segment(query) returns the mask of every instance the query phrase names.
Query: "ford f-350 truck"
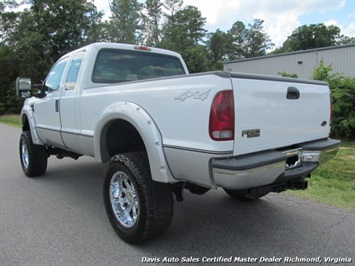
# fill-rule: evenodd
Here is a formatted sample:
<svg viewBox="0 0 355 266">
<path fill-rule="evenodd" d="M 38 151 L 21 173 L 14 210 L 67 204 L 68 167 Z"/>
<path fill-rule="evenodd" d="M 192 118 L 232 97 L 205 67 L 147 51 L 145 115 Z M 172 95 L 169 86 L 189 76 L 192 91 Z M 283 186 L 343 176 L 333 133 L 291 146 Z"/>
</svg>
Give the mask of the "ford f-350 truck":
<svg viewBox="0 0 355 266">
<path fill-rule="evenodd" d="M 69 157 L 76 159 L 83 155 L 94 157 L 98 162 L 107 163 L 103 191 L 104 203 L 109 220 L 117 234 L 126 242 L 136 244 L 155 237 L 166 231 L 173 218 L 173 194 L 178 202 L 182 200 L 184 189 L 200 195 L 211 189 L 223 188 L 230 197 L 240 200 L 255 200 L 271 192 L 280 192 L 290 189 L 307 189 L 306 179 L 322 163 L 333 157 L 339 148 L 340 141 L 329 138 L 331 118 L 331 101 L 330 90 L 326 83 L 316 81 L 224 72 L 213 72 L 190 74 L 180 55 L 171 51 L 134 45 L 105 43 L 94 43 L 69 53 L 60 58 L 50 71 L 43 84 L 33 86 L 29 78 L 18 78 L 16 84 L 18 96 L 27 97 L 21 113 L 22 129 L 19 145 L 20 160 L 25 175 L 32 177 L 43 175 L 47 168 L 47 157 L 55 154 L 58 158 Z"/>
</svg>

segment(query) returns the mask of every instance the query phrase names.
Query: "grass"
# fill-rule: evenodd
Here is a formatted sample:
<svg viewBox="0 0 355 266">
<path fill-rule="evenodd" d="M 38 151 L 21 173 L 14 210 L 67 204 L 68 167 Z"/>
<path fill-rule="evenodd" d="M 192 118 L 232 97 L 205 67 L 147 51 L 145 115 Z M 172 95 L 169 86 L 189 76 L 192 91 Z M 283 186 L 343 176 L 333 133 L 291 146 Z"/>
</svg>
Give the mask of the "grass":
<svg viewBox="0 0 355 266">
<path fill-rule="evenodd" d="M 339 207 L 355 210 L 355 141 L 343 142 L 336 157 L 322 165 L 314 172 L 309 180 L 309 185 L 307 190 L 297 191 L 288 191 L 287 193 L 301 197 L 311 199 L 323 203 Z M 4 115 L 0 117 L 0 122 L 2 122 L 12 126 L 21 127 L 19 115 Z"/>
<path fill-rule="evenodd" d="M 5 124 L 17 127 L 21 127 L 20 116 L 19 114 L 13 114 L 9 115 L 1 115 L 0 118 L 0 122 L 5 123 Z"/>
</svg>

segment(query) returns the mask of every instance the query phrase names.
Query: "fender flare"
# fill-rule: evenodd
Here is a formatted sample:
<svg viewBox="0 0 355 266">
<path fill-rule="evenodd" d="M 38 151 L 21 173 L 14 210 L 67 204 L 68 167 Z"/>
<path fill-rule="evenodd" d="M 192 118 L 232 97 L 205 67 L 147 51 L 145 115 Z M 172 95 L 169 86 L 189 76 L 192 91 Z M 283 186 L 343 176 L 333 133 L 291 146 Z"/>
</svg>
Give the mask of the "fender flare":
<svg viewBox="0 0 355 266">
<path fill-rule="evenodd" d="M 24 132 L 25 121 L 27 118 L 29 129 L 30 130 L 33 144 L 40 145 L 44 145 L 44 144 L 41 140 L 37 132 L 36 125 L 35 117 L 34 117 L 32 108 L 27 104 L 25 104 L 22 109 L 21 112 L 21 124 Z"/>
<path fill-rule="evenodd" d="M 155 181 L 166 183 L 172 182 L 176 182 L 171 173 L 165 158 L 163 147 L 162 136 L 156 124 L 149 114 L 140 106 L 131 102 L 118 102 L 109 106 L 104 110 L 95 127 L 94 136 L 94 151 L 96 160 L 100 162 L 105 162 L 109 160 L 110 156 L 104 146 L 105 141 L 104 137 L 110 123 L 112 121 L 120 119 L 130 123 L 139 133 L 144 143 L 148 156 L 152 179 Z"/>
</svg>

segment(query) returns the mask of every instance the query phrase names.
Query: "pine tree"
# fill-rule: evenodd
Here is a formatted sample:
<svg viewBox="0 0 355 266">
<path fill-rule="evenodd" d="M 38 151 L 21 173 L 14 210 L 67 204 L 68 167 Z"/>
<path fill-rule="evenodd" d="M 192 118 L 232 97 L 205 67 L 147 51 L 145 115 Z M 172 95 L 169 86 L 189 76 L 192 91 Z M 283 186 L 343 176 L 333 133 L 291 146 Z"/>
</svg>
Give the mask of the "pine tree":
<svg viewBox="0 0 355 266">
<path fill-rule="evenodd" d="M 110 41 L 134 44 L 139 42 L 142 28 L 141 23 L 141 17 L 140 13 L 143 6 L 136 0 L 112 0 L 110 3 L 110 9 L 112 14 L 110 22 L 109 35 Z"/>
</svg>

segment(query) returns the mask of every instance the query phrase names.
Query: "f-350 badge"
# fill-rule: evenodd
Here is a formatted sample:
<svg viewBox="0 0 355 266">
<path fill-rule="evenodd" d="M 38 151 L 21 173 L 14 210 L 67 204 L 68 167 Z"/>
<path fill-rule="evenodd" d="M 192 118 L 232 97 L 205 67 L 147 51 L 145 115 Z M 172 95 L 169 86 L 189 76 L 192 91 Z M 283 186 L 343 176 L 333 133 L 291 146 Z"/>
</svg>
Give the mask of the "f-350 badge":
<svg viewBox="0 0 355 266">
<path fill-rule="evenodd" d="M 176 100 L 185 101 L 187 99 L 191 98 L 196 100 L 200 100 L 203 101 L 207 99 L 211 90 L 206 91 L 202 92 L 198 91 L 194 92 L 191 92 L 189 89 L 188 91 L 174 98 Z"/>
<path fill-rule="evenodd" d="M 247 138 L 251 138 L 260 137 L 260 129 L 250 129 L 248 130 L 243 130 L 242 133 L 242 137 L 247 136 Z"/>
</svg>

